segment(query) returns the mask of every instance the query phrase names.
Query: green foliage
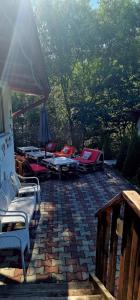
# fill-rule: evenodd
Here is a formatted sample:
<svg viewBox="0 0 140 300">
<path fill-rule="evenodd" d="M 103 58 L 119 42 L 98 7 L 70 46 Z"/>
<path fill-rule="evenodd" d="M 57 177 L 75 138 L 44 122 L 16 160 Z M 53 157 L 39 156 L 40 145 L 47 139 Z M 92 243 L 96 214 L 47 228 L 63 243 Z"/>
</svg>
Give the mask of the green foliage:
<svg viewBox="0 0 140 300">
<path fill-rule="evenodd" d="M 47 104 L 50 129 L 54 137 L 60 144 L 67 143 L 73 144 L 78 148 L 82 148 L 84 143 L 91 145 L 96 144 L 100 149 L 104 145 L 106 154 L 111 157 L 119 146 L 123 136 L 130 131 L 132 125 L 128 111 L 136 107 L 140 100 L 140 83 L 139 79 L 140 75 L 140 2 L 131 0 L 101 0 L 99 6 L 94 10 L 90 5 L 90 1 L 86 0 L 33 0 L 34 10 L 37 20 L 38 31 L 42 46 L 43 54 L 46 60 L 46 64 L 51 88 L 51 92 Z M 15 119 L 14 124 L 16 141 L 22 144 L 28 141 L 37 141 L 33 136 L 37 134 L 38 118 L 40 107 L 33 110 L 35 111 Z M 13 106 L 15 111 L 24 105 L 29 101 L 29 97 L 18 96 L 13 99 Z M 104 138 L 104 129 L 115 132 L 108 137 L 109 141 L 105 145 Z M 23 100 L 19 105 L 19 99 Z"/>
<path fill-rule="evenodd" d="M 38 136 L 39 120 L 39 116 L 40 108 L 34 108 L 34 109 L 30 111 L 20 115 L 16 117 L 14 117 L 14 137 L 15 147 L 18 146 L 23 145 L 28 145 L 32 144 L 34 145 L 38 145 Z M 13 112 L 14 112 L 26 107 L 31 104 L 35 102 L 35 97 L 33 96 L 29 96 L 22 94 L 17 94 L 13 93 L 12 96 L 12 106 Z"/>
<path fill-rule="evenodd" d="M 122 142 L 120 146 L 119 153 L 117 158 L 117 162 L 116 167 L 119 168 L 117 169 L 121 171 L 122 169 L 127 156 L 128 149 L 130 140 L 128 136 L 126 135 L 125 135 L 122 140 Z"/>
<path fill-rule="evenodd" d="M 123 173 L 126 177 L 131 178 L 135 176 L 136 176 L 137 173 L 139 168 L 140 168 L 140 137 L 136 134 L 138 133 L 134 133 L 133 137 L 132 138 L 129 146 L 128 151 L 125 162 L 124 161 Z"/>
</svg>

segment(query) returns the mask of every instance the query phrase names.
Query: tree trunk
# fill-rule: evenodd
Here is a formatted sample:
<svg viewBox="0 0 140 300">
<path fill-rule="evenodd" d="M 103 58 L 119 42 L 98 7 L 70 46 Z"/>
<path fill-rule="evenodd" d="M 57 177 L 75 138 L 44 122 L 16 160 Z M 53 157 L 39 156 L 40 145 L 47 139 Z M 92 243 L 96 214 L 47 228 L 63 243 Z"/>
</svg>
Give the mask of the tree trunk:
<svg viewBox="0 0 140 300">
<path fill-rule="evenodd" d="M 67 115 L 69 124 L 70 135 L 71 141 L 72 146 L 74 142 L 73 127 L 73 123 L 71 117 L 71 111 L 68 100 L 68 90 L 69 78 L 63 77 L 61 77 L 61 85 L 64 97 L 65 106 L 67 111 Z"/>
</svg>

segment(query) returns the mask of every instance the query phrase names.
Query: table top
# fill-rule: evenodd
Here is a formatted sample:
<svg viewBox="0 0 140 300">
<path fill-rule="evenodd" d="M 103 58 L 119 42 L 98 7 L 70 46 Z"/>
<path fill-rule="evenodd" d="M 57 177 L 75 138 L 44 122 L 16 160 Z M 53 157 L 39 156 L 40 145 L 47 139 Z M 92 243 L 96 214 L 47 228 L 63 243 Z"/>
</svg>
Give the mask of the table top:
<svg viewBox="0 0 140 300">
<path fill-rule="evenodd" d="M 45 154 L 45 151 L 40 151 L 42 150 L 38 151 L 32 151 L 28 153 L 28 157 L 31 158 L 35 159 L 40 158 L 42 158 L 46 156 L 47 157 L 52 157 L 53 155 L 53 153 L 47 152 Z"/>
<path fill-rule="evenodd" d="M 43 163 L 44 162 L 48 164 L 55 165 L 53 166 L 60 165 L 69 165 L 73 164 L 78 165 L 79 163 L 79 162 L 73 159 L 64 157 L 57 157 L 53 158 L 49 158 L 43 159 Z"/>
<path fill-rule="evenodd" d="M 32 146 L 29 146 L 25 147 L 17 147 L 17 150 L 23 153 L 30 152 L 39 151 L 39 148 Z"/>
</svg>

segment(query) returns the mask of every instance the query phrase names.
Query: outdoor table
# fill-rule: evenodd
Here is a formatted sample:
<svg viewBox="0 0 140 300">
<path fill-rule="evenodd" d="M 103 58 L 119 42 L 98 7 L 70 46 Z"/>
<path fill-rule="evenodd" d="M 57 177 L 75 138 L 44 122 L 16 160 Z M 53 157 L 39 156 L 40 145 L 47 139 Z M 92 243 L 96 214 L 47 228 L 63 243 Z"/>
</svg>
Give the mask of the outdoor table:
<svg viewBox="0 0 140 300">
<path fill-rule="evenodd" d="M 76 175 L 77 174 L 79 162 L 74 160 L 70 158 L 62 157 L 53 157 L 51 158 L 47 158 L 42 160 L 42 163 L 47 166 L 52 173 L 54 172 L 58 174 L 59 175 L 59 179 L 61 179 L 62 175 L 62 174 L 67 173 L 72 173 Z"/>
<path fill-rule="evenodd" d="M 53 155 L 53 153 L 47 152 L 45 154 L 45 151 L 40 151 L 42 150 L 38 151 L 32 151 L 27 153 L 27 156 L 28 158 L 36 161 L 41 160 L 46 157 L 47 158 L 48 157 L 52 157 Z"/>
<path fill-rule="evenodd" d="M 28 146 L 26 147 L 17 147 L 17 151 L 20 153 L 25 154 L 30 152 L 39 151 L 39 148 L 32 146 Z"/>
</svg>

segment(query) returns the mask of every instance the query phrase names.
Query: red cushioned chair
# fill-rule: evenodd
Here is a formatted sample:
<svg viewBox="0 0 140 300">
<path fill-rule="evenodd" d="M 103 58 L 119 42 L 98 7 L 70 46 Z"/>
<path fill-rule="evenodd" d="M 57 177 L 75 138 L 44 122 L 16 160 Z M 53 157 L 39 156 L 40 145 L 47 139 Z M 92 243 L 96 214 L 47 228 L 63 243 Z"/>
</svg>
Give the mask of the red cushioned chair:
<svg viewBox="0 0 140 300">
<path fill-rule="evenodd" d="M 50 177 L 50 173 L 47 167 L 39 165 L 40 164 L 33 163 L 29 163 L 29 161 L 25 160 L 23 163 L 23 170 L 24 176 L 31 176 L 44 177 L 48 177 L 46 178 Z"/>
<path fill-rule="evenodd" d="M 54 152 L 56 148 L 57 144 L 58 143 L 49 142 L 46 146 L 46 151 L 49 152 Z"/>
<path fill-rule="evenodd" d="M 84 148 L 81 153 L 79 157 L 73 158 L 78 161 L 79 161 L 79 170 L 84 172 L 92 170 L 92 171 L 99 170 L 97 169 L 103 170 L 104 168 L 104 155 L 103 151 L 96 149 Z"/>
<path fill-rule="evenodd" d="M 56 152 L 53 154 L 57 157 L 70 157 L 74 156 L 75 152 L 76 152 L 76 148 L 73 146 L 71 146 L 65 145 L 61 151 L 60 152 Z"/>
</svg>

